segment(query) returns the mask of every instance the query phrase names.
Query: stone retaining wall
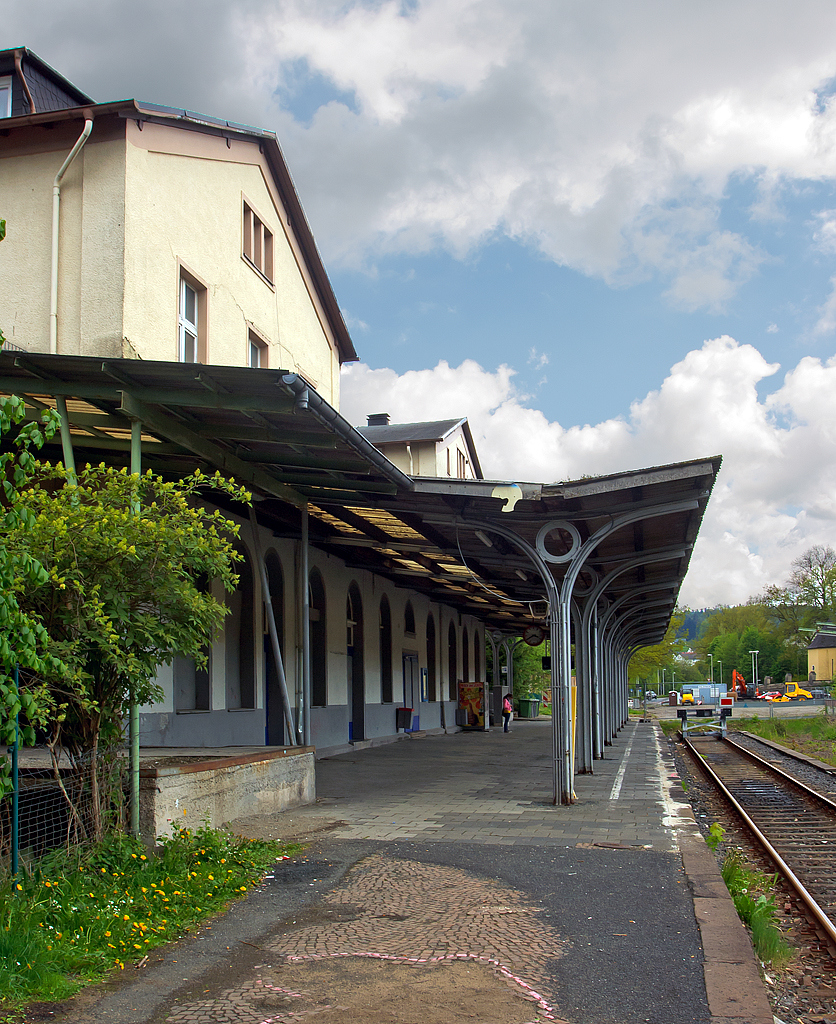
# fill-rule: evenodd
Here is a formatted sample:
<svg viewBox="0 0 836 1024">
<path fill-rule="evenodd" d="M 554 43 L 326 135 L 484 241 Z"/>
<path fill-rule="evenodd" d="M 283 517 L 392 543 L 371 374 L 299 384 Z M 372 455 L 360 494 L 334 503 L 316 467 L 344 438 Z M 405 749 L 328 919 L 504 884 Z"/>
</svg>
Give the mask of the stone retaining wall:
<svg viewBox="0 0 836 1024">
<path fill-rule="evenodd" d="M 244 816 L 278 813 L 288 808 L 315 802 L 315 763 L 313 746 L 286 750 L 266 751 L 253 754 L 190 760 L 185 763 L 164 763 L 140 768 L 140 827 L 143 838 L 151 845 L 158 835 L 170 834 L 172 823 L 187 822 L 195 827 L 205 822 L 215 827 Z"/>
</svg>

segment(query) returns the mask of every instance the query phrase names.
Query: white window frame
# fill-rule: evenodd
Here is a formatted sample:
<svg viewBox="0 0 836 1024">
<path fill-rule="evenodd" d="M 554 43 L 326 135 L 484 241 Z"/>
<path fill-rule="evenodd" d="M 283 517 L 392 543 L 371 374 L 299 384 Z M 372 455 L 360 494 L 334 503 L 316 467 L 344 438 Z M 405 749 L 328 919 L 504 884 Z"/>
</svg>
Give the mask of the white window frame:
<svg viewBox="0 0 836 1024">
<path fill-rule="evenodd" d="M 266 341 L 251 327 L 248 330 L 248 340 L 247 365 L 251 368 L 267 368 L 269 364 L 268 345 Z M 254 354 L 256 358 L 254 362 Z"/>
<path fill-rule="evenodd" d="M 0 118 L 7 118 L 12 116 L 12 76 L 0 76 Z"/>
<path fill-rule="evenodd" d="M 243 201 L 242 246 L 242 258 L 272 287 L 273 285 L 274 235 L 255 211 L 251 204 L 244 197 Z"/>
<path fill-rule="evenodd" d="M 200 315 L 199 311 L 200 297 L 199 290 L 181 275 L 178 311 L 178 358 L 180 362 L 199 362 L 199 323 Z M 186 310 L 188 292 L 192 292 L 194 296 L 194 320 L 189 320 Z M 193 346 L 193 358 L 187 360 L 187 340 L 190 336 Z"/>
</svg>

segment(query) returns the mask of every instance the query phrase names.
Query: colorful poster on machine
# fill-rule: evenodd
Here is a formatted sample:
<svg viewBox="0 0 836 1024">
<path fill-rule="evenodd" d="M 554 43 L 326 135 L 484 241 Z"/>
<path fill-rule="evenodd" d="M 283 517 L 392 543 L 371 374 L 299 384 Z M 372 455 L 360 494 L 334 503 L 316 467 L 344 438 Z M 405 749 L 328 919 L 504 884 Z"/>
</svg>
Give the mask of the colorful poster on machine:
<svg viewBox="0 0 836 1024">
<path fill-rule="evenodd" d="M 484 702 L 484 682 L 458 682 L 458 707 L 467 713 L 467 725 L 461 727 L 473 729 L 485 729 Z"/>
</svg>

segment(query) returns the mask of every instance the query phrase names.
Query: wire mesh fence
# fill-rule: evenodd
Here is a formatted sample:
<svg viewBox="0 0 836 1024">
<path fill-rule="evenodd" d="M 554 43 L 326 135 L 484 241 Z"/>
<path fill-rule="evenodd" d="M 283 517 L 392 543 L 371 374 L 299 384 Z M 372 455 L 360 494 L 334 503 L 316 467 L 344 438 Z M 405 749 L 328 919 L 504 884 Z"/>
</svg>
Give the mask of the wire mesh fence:
<svg viewBox="0 0 836 1024">
<path fill-rule="evenodd" d="M 17 791 L 17 828 L 13 820 L 14 795 L 9 793 L 0 798 L 0 865 L 6 870 L 19 862 L 21 866 L 32 865 L 49 852 L 62 848 L 69 851 L 99 840 L 110 831 L 124 824 L 124 764 L 115 749 L 96 756 L 72 757 L 65 752 L 57 752 L 55 757 L 43 757 L 44 751 L 33 752 L 42 756 L 30 758 L 37 763 L 22 763 L 18 768 Z"/>
</svg>

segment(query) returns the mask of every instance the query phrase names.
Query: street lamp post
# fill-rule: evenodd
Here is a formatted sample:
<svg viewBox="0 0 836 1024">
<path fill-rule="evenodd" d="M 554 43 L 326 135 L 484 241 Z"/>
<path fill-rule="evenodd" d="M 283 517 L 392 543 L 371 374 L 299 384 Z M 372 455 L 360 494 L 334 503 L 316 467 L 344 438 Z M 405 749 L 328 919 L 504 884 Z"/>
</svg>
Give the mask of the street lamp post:
<svg viewBox="0 0 836 1024">
<path fill-rule="evenodd" d="M 663 668 L 661 669 L 662 675 L 662 692 L 664 695 L 665 691 L 665 680 L 666 670 L 667 669 Z"/>
<path fill-rule="evenodd" d="M 752 650 L 749 652 L 752 657 L 753 687 L 755 693 L 757 693 L 758 687 L 758 658 L 759 650 Z"/>
<path fill-rule="evenodd" d="M 709 652 L 708 656 L 710 660 L 710 678 L 709 682 L 713 684 L 714 680 L 713 673 L 713 654 Z"/>
</svg>

